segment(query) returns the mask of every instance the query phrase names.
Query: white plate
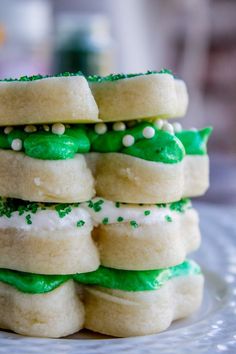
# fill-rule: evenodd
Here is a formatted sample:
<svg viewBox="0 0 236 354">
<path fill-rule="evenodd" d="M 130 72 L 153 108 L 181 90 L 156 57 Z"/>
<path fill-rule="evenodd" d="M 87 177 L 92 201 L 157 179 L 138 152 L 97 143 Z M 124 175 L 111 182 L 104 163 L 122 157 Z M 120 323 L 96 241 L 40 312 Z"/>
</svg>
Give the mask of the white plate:
<svg viewBox="0 0 236 354">
<path fill-rule="evenodd" d="M 0 331 L 0 353 L 23 354 L 43 353 L 72 354 L 78 353 L 87 354 L 95 353 L 100 354 L 114 354 L 123 352 L 127 353 L 144 354 L 159 353 L 164 354 L 179 353 L 183 354 L 191 352 L 196 353 L 236 353 L 236 226 L 236 211 L 226 207 L 217 207 L 199 203 L 198 207 L 200 214 L 203 240 L 201 248 L 194 257 L 202 266 L 206 279 L 204 301 L 202 307 L 195 315 L 188 319 L 175 322 L 167 331 L 155 335 L 122 339 L 116 339 L 103 336 L 84 331 L 64 339 L 49 339 L 29 338 L 13 334 L 9 332 Z"/>
</svg>

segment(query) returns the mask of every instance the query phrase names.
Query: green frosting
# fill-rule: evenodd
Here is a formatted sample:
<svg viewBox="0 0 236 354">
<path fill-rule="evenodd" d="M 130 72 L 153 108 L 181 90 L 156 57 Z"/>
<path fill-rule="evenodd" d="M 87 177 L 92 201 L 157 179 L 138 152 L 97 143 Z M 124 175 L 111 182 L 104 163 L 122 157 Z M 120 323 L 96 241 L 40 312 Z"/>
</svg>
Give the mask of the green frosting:
<svg viewBox="0 0 236 354">
<path fill-rule="evenodd" d="M 66 129 L 64 134 L 60 135 L 54 134 L 51 132 L 44 131 L 42 127 L 39 125 L 37 132 L 27 133 L 21 128 L 13 129 L 9 134 L 5 134 L 3 129 L 0 132 L 0 148 L 5 149 L 11 149 L 11 144 L 14 139 L 18 139 L 22 140 L 23 144 L 22 150 L 29 156 L 35 158 L 47 160 L 57 160 L 73 158 L 76 153 L 85 153 L 89 151 L 90 147 L 90 143 L 84 128 L 82 125 L 76 125 Z"/>
<path fill-rule="evenodd" d="M 20 291 L 26 293 L 36 294 L 49 292 L 55 289 L 71 278 L 67 275 L 41 275 L 37 274 L 20 272 L 12 270 L 4 269 L 0 269 L 0 281 L 14 287 Z"/>
<path fill-rule="evenodd" d="M 140 291 L 157 290 L 169 280 L 176 277 L 192 275 L 201 273 L 200 267 L 195 262 L 187 260 L 179 265 L 173 267 L 156 270 L 142 271 L 130 271 L 108 268 L 101 266 L 95 271 L 86 273 L 71 275 L 43 275 L 28 273 L 5 269 L 0 269 L 0 281 L 10 285 L 22 292 L 34 294 L 45 293 L 52 291 L 70 279 L 72 279 L 81 284 L 101 286 L 106 288 L 119 289 L 125 291 Z"/>
<path fill-rule="evenodd" d="M 75 280 L 81 283 L 89 285 L 94 285 L 103 287 L 108 288 L 117 289 L 125 291 L 136 291 L 157 290 L 162 286 L 169 280 L 175 277 L 182 276 L 186 276 L 201 273 L 200 267 L 194 262 L 189 260 L 187 260 L 179 265 L 167 268 L 155 270 L 141 271 L 133 271 L 123 270 L 108 268 L 101 266 L 94 272 L 80 274 L 76 274 L 74 277 Z"/>
<path fill-rule="evenodd" d="M 169 74 L 173 76 L 173 74 L 171 70 L 165 69 L 163 69 L 158 72 L 159 71 L 148 71 L 145 73 L 136 73 L 126 74 L 122 73 L 118 74 L 111 74 L 107 76 L 100 76 L 96 75 L 88 76 L 88 81 L 93 82 L 100 82 L 98 83 L 105 82 L 109 82 L 116 81 L 122 79 L 130 78 L 140 76 L 154 74 Z"/>
<path fill-rule="evenodd" d="M 187 155 L 203 155 L 207 154 L 207 143 L 210 136 L 212 132 L 212 127 L 208 127 L 198 131 L 192 130 L 184 130 L 178 133 L 176 133 L 176 137 L 181 141 L 184 146 Z"/>
<path fill-rule="evenodd" d="M 91 144 L 91 151 L 102 152 L 118 152 L 151 161 L 169 163 L 175 163 L 181 161 L 185 154 L 184 148 L 181 142 L 173 135 L 162 130 L 158 130 L 152 123 L 142 122 L 134 126 L 123 131 L 115 131 L 109 130 L 104 134 L 97 134 L 94 130 L 90 129 L 88 133 Z M 149 139 L 144 138 L 142 132 L 145 127 L 151 127 L 155 129 L 155 134 L 153 138 Z M 135 143 L 129 147 L 123 147 L 122 140 L 125 135 L 130 135 L 134 137 Z"/>
<path fill-rule="evenodd" d="M 46 132 L 42 126 L 37 126 L 37 132 L 25 132 L 23 128 L 14 128 L 9 134 L 5 134 L 3 128 L 0 129 L 0 149 L 11 149 L 11 144 L 14 139 L 20 139 L 22 142 L 22 150 L 27 155 L 34 158 L 49 160 L 54 160 L 69 159 L 74 157 L 76 153 L 99 152 L 103 153 L 112 152 L 117 152 L 137 157 L 146 160 L 171 164 L 176 163 L 182 160 L 185 154 L 192 155 L 202 155 L 207 153 L 207 142 L 213 128 L 208 128 L 198 131 L 190 131 L 184 130 L 174 135 L 163 130 L 159 130 L 153 123 L 147 122 L 141 122 L 131 127 L 129 127 L 122 131 L 116 131 L 112 130 L 112 124 L 107 124 L 108 129 L 106 133 L 102 134 L 96 133 L 94 125 L 72 125 L 66 128 L 64 133 L 60 135 L 54 134 L 51 130 L 51 126 L 47 128 L 50 130 Z M 143 128 L 150 127 L 155 130 L 155 135 L 148 139 L 143 136 Z M 124 146 L 122 141 L 125 135 L 131 135 L 134 139 L 134 144 L 128 147 Z"/>
</svg>

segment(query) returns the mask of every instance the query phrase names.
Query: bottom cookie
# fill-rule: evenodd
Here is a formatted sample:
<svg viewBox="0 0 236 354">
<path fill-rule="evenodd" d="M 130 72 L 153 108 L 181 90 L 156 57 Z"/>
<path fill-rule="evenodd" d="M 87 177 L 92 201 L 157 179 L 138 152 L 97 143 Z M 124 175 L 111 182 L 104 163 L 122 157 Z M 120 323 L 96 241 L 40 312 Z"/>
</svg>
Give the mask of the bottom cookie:
<svg viewBox="0 0 236 354">
<path fill-rule="evenodd" d="M 76 332 L 83 328 L 84 320 L 84 307 L 78 295 L 77 285 L 71 280 L 53 290 L 47 293 L 41 293 L 35 294 L 25 293 L 16 289 L 8 284 L 0 283 L 0 328 L 5 329 L 9 329 L 19 334 L 29 336 L 44 337 L 59 338 Z"/>
<path fill-rule="evenodd" d="M 203 292 L 203 276 L 199 266 L 193 261 L 187 260 L 180 264 L 172 267 L 147 271 L 130 271 L 101 267 L 93 272 L 70 275 L 41 275 L 0 269 L 0 328 L 9 329 L 17 333 L 29 336 L 46 337 L 62 337 L 76 332 L 84 327 L 91 330 L 116 337 L 125 337 L 151 334 L 160 332 L 168 328 L 172 321 L 190 315 L 200 306 Z"/>
</svg>

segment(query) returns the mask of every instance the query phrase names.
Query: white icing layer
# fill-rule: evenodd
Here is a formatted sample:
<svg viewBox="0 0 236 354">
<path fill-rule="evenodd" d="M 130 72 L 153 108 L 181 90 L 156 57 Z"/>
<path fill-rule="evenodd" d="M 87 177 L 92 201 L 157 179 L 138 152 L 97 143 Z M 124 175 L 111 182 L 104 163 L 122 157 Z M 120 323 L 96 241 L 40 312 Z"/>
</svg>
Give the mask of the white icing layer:
<svg viewBox="0 0 236 354">
<path fill-rule="evenodd" d="M 30 230 L 45 230 L 52 231 L 60 229 L 69 229 L 73 228 L 82 229 L 87 228 L 89 232 L 93 226 L 92 220 L 89 213 L 85 209 L 78 207 L 74 207 L 76 208 L 72 208 L 71 212 L 62 218 L 58 214 L 56 210 L 50 209 L 43 210 L 39 210 L 35 213 L 27 212 L 20 216 L 18 212 L 13 212 L 10 218 L 3 216 L 0 217 L 0 229 L 13 228 L 25 230 L 29 231 Z M 77 222 L 81 220 L 84 221 L 83 226 L 79 227 L 77 226 Z M 27 223 L 26 219 L 27 215 L 30 215 L 30 219 L 28 219 L 31 223 Z"/>
<path fill-rule="evenodd" d="M 134 221 L 138 224 L 153 224 L 159 222 L 170 222 L 178 217 L 181 213 L 170 208 L 170 204 L 160 206 L 154 205 L 146 205 L 130 204 L 118 203 L 106 200 L 102 198 L 94 198 L 92 201 L 93 205 L 96 203 L 100 206 L 101 210 L 97 211 L 98 207 L 91 207 L 91 202 L 83 203 L 83 207 L 89 212 L 92 218 L 95 225 L 102 224 L 108 224 Z M 185 209 L 191 208 L 191 203 L 190 201 L 186 204 Z M 119 221 L 118 218 L 122 218 L 123 219 Z M 98 201 L 102 201 L 100 205 Z"/>
<path fill-rule="evenodd" d="M 39 207 L 36 212 L 26 211 L 23 214 L 19 215 L 19 211 L 12 212 L 10 218 L 4 215 L 0 216 L 0 229 L 11 228 L 26 230 L 47 230 L 51 231 L 61 229 L 69 229 L 73 228 L 82 229 L 87 228 L 88 232 L 91 231 L 93 226 L 97 226 L 99 224 L 110 224 L 115 223 L 130 222 L 132 227 L 136 227 L 140 224 L 154 224 L 160 222 L 171 222 L 177 219 L 186 210 L 191 208 L 191 202 L 187 202 L 184 206 L 182 212 L 178 211 L 170 206 L 175 203 L 163 205 L 143 205 L 119 203 L 106 200 L 102 198 L 95 198 L 91 201 L 82 203 L 77 206 L 70 205 L 70 211 L 61 217 L 55 207 L 45 207 L 44 211 Z"/>
</svg>

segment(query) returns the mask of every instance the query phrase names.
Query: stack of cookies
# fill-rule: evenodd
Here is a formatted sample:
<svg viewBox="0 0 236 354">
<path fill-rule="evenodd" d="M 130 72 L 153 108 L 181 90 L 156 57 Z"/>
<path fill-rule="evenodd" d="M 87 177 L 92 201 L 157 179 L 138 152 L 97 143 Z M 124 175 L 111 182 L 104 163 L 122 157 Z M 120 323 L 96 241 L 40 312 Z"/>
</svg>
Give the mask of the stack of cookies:
<svg viewBox="0 0 236 354">
<path fill-rule="evenodd" d="M 188 198 L 201 195 L 207 190 L 209 182 L 209 163 L 207 153 L 207 142 L 212 128 L 183 130 L 179 123 L 168 123 L 165 119 L 181 117 L 185 114 L 188 103 L 188 95 L 184 82 L 174 77 L 169 70 L 141 74 L 121 74 L 104 77 L 95 76 L 86 78 L 80 73 L 72 74 L 67 73 L 52 77 L 37 76 L 3 80 L 0 83 L 0 314 L 0 328 L 9 329 L 23 335 L 49 337 L 63 337 L 85 328 L 104 334 L 123 337 L 150 334 L 165 330 L 174 320 L 191 315 L 201 304 L 203 288 L 203 277 L 200 266 L 185 257 L 200 246 L 200 234 L 197 214 Z"/>
</svg>

